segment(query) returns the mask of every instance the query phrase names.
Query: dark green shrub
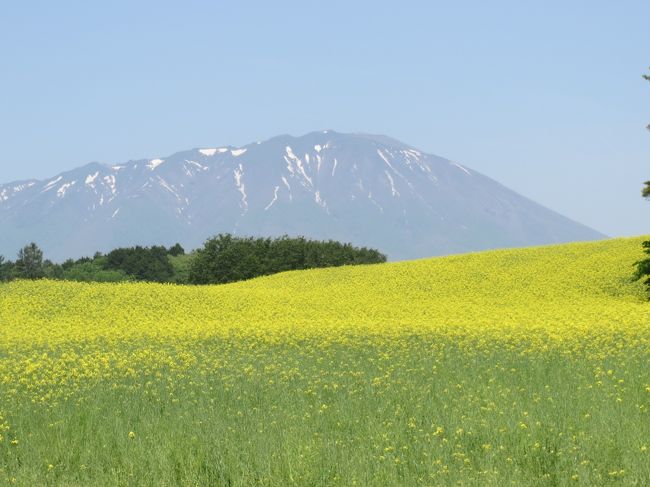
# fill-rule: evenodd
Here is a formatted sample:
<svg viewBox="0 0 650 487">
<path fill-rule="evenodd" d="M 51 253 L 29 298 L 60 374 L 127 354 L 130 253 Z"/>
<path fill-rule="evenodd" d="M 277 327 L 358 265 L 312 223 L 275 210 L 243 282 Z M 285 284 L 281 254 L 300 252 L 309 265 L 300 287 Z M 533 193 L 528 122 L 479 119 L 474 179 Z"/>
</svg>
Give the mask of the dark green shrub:
<svg viewBox="0 0 650 487">
<path fill-rule="evenodd" d="M 286 236 L 274 239 L 246 237 L 237 237 L 226 234 L 221 234 L 206 241 L 203 248 L 196 251 L 189 270 L 189 284 L 215 284 L 233 282 L 285 271 L 346 265 L 368 264 L 385 262 L 387 257 L 375 249 L 360 248 L 334 241 L 324 241 L 308 240 L 303 237 L 291 238 Z"/>
</svg>

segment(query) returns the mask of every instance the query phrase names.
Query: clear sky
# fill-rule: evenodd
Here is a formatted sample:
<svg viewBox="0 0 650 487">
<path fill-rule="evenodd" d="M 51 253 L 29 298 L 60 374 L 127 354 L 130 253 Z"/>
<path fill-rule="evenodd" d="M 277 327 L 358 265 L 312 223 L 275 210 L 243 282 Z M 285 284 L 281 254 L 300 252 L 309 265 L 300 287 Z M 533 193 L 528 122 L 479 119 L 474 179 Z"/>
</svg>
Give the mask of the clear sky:
<svg viewBox="0 0 650 487">
<path fill-rule="evenodd" d="M 650 133 L 643 128 L 650 122 L 650 84 L 640 78 L 650 65 L 650 0 L 477 1 L 207 1 L 27 1 L 3 2 L 0 25 L 0 182 L 31 178 L 44 178 L 92 161 L 111 163 L 165 155 L 190 148 L 225 144 L 240 145 L 285 133 L 296 135 L 323 129 L 387 134 L 428 152 L 458 161 L 553 209 L 613 236 L 650 233 L 650 204 L 639 197 L 643 181 L 650 179 Z"/>
</svg>

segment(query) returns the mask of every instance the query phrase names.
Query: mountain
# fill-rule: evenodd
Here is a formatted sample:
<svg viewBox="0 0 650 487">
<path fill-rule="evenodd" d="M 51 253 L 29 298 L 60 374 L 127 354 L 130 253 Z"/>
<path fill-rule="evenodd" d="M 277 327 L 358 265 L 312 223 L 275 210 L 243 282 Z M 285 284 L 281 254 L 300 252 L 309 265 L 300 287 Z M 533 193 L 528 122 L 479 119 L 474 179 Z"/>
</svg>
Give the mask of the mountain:
<svg viewBox="0 0 650 487">
<path fill-rule="evenodd" d="M 512 191 L 484 175 L 450 160 L 425 153 L 389 137 L 363 134 L 343 134 L 328 130 L 295 137 L 284 135 L 244 146 L 194 149 L 165 157 L 108 165 L 92 163 L 43 181 L 29 180 L 0 185 L 0 254 L 11 257 L 26 243 L 35 240 L 52 260 L 88 255 L 120 246 L 182 243 L 187 248 L 196 248 L 209 236 L 227 232 L 244 235 L 275 236 L 285 234 L 346 241 L 380 249 L 393 260 L 397 260 L 502 247 L 524 246 L 604 238 L 600 233 L 552 211 Z"/>
</svg>

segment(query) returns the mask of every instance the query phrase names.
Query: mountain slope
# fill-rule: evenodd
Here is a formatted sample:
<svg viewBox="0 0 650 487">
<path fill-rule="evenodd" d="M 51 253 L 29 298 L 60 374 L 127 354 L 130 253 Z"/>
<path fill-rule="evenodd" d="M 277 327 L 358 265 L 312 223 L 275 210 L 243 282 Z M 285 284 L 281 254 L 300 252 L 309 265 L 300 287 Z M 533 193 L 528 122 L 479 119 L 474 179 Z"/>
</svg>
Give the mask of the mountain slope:
<svg viewBox="0 0 650 487">
<path fill-rule="evenodd" d="M 92 163 L 44 181 L 31 180 L 0 185 L 0 254 L 11 255 L 28 241 L 37 241 L 49 257 L 57 260 L 133 244 L 170 244 L 178 241 L 188 248 L 199 246 L 204 239 L 219 232 L 271 236 L 285 234 L 346 241 L 379 248 L 395 260 L 500 247 L 522 246 L 602 238 L 601 234 L 534 203 L 477 172 L 446 159 L 424 153 L 389 137 L 324 131 L 297 137 L 285 135 L 245 146 L 196 149 L 166 157 L 108 165 Z"/>
</svg>

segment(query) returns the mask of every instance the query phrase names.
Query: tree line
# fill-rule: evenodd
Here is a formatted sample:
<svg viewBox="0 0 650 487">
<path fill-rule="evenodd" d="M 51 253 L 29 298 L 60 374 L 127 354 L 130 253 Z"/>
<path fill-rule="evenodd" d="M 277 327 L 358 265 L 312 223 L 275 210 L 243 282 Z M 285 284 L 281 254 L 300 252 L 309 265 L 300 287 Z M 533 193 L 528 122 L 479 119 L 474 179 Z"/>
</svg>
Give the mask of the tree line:
<svg viewBox="0 0 650 487">
<path fill-rule="evenodd" d="M 325 241 L 311 240 L 303 237 L 255 238 L 221 234 L 207 240 L 202 248 L 187 254 L 180 243 L 170 247 L 160 246 L 141 246 L 118 248 L 106 254 L 98 252 L 93 256 L 67 260 L 59 264 L 44 258 L 43 252 L 36 243 L 31 243 L 19 250 L 15 261 L 9 261 L 0 255 L 0 281 L 9 281 L 15 279 L 48 279 L 93 282 L 113 282 L 136 281 L 185 284 L 218 284 L 238 281 L 285 271 L 337 266 L 381 263 L 386 261 L 386 256 L 377 250 L 331 240 Z"/>
</svg>

